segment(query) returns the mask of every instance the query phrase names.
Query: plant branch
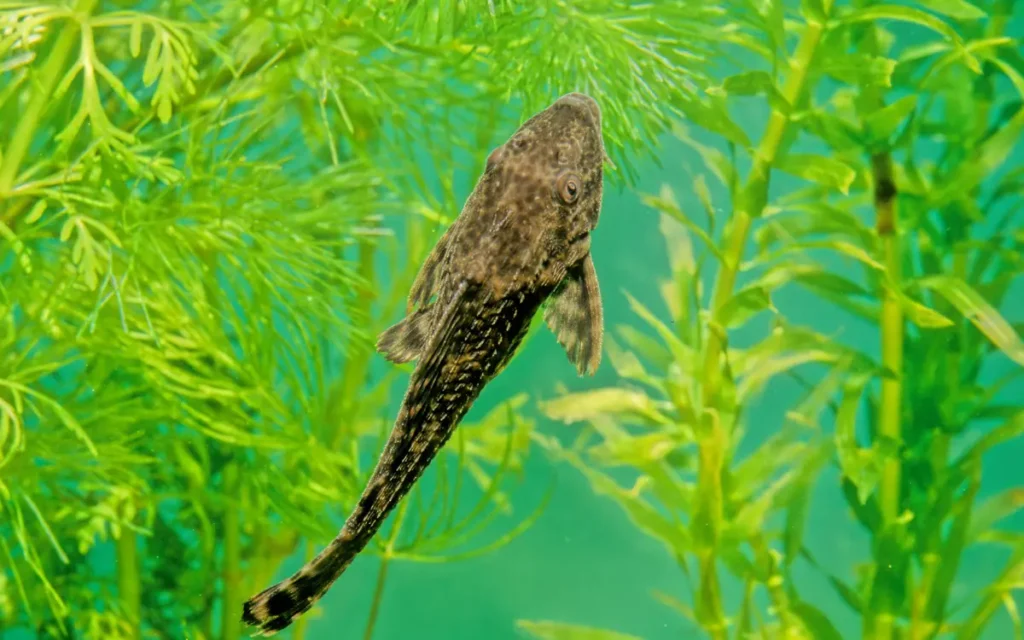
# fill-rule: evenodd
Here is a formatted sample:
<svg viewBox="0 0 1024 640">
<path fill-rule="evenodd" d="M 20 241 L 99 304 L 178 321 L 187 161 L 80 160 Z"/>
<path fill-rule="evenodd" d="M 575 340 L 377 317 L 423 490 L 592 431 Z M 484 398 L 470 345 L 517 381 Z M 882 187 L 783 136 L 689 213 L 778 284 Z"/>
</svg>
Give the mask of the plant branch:
<svg viewBox="0 0 1024 640">
<path fill-rule="evenodd" d="M 893 444 L 893 451 L 899 452 L 902 441 L 902 418 L 904 317 L 896 288 L 901 286 L 902 276 L 900 243 L 896 229 L 896 200 L 897 190 L 893 181 L 891 155 L 886 151 L 874 155 L 872 161 L 875 195 L 876 231 L 883 244 L 883 260 L 890 285 L 883 285 L 881 312 L 881 347 L 883 368 L 894 374 L 882 380 L 877 439 Z M 901 507 L 901 483 L 902 471 L 900 457 L 898 453 L 884 457 L 879 495 L 882 519 L 881 530 L 885 536 L 897 525 Z M 873 638 L 884 640 L 893 637 L 894 613 L 892 609 L 894 604 L 885 597 L 882 609 L 874 612 L 875 620 L 864 629 L 874 628 Z M 887 572 L 893 569 L 878 562 L 876 572 Z M 874 590 L 882 586 L 877 575 Z"/>
<path fill-rule="evenodd" d="M 400 505 L 385 548 L 380 558 L 381 563 L 378 573 L 373 598 L 368 616 L 367 624 L 364 631 L 363 640 L 371 640 L 374 632 L 377 619 L 378 619 L 383 598 L 383 593 L 390 563 L 394 556 L 395 546 L 406 516 L 409 502 L 405 501 Z"/>
<path fill-rule="evenodd" d="M 382 602 L 384 588 L 388 574 L 391 557 L 387 554 L 383 554 L 380 559 L 380 565 L 377 576 L 372 600 L 367 622 L 363 636 L 363 640 L 372 640 L 377 619 L 378 619 Z"/>
<path fill-rule="evenodd" d="M 226 465 L 223 472 L 223 488 L 225 499 L 223 518 L 223 535 L 224 555 L 222 571 L 223 593 L 222 602 L 223 608 L 220 639 L 225 640 L 237 640 L 241 635 L 241 620 L 240 615 L 243 599 L 241 589 L 241 526 L 239 492 L 239 476 L 238 463 L 233 461 Z"/>
<path fill-rule="evenodd" d="M 0 199 L 7 200 L 15 184 L 21 165 L 33 141 L 41 118 L 50 100 L 57 81 L 63 76 L 67 60 L 80 35 L 79 29 L 69 27 L 59 30 L 59 34 L 47 60 L 33 79 L 34 90 L 25 108 L 21 113 L 16 127 L 0 163 Z M 91 13 L 98 0 L 78 0 L 74 7 L 74 15 L 85 16 Z M 4 222 L 9 222 L 7 206 L 1 215 Z"/>
<path fill-rule="evenodd" d="M 771 170 L 779 151 L 789 120 L 787 113 L 774 109 L 771 114 L 764 136 L 756 152 L 751 172 L 730 219 L 722 265 L 717 275 L 711 305 L 711 325 L 704 353 L 702 395 L 704 415 L 698 446 L 698 493 L 700 499 L 696 515 L 700 584 L 697 601 L 698 617 L 715 640 L 726 637 L 726 627 L 717 575 L 716 560 L 719 531 L 723 517 L 722 471 L 730 436 L 726 433 L 718 412 L 725 338 L 719 319 L 726 302 L 731 298 L 753 220 L 761 215 L 766 205 Z M 789 65 L 789 73 L 782 91 L 783 97 L 791 104 L 795 104 L 804 90 L 810 68 L 825 26 L 819 23 L 808 23 Z"/>
<path fill-rule="evenodd" d="M 897 188 L 894 178 L 891 152 L 887 141 L 870 148 L 876 235 L 880 239 L 886 276 L 880 285 L 880 346 L 883 369 L 892 374 L 881 379 L 881 397 L 874 445 L 884 444 L 891 453 L 883 457 L 878 494 L 881 522 L 874 536 L 882 541 L 876 543 L 874 574 L 870 597 L 871 606 L 864 617 L 862 632 L 865 639 L 889 640 L 894 637 L 896 612 L 900 606 L 893 599 L 891 584 L 905 581 L 908 592 L 913 592 L 912 578 L 905 563 L 888 562 L 886 555 L 896 552 L 885 541 L 895 534 L 902 506 L 902 450 L 903 360 L 905 325 L 904 313 L 899 297 L 903 277 L 900 239 L 898 231 Z M 869 85 L 862 90 L 863 103 L 871 110 L 884 108 L 885 104 L 883 88 Z M 868 55 L 880 55 L 879 33 L 873 25 L 866 32 L 860 47 Z M 897 575 L 905 570 L 908 575 Z"/>
<path fill-rule="evenodd" d="M 336 450 L 340 447 L 345 436 L 349 434 L 351 416 L 355 415 L 359 402 L 358 387 L 365 383 L 367 370 L 373 351 L 358 343 L 360 336 L 351 336 L 347 351 L 347 358 L 343 373 L 334 391 L 334 395 L 338 398 L 342 408 L 339 414 L 343 418 L 339 423 L 326 425 L 330 431 L 325 439 L 331 450 Z M 359 260 L 358 275 L 362 279 L 353 304 L 353 318 L 368 319 L 375 296 L 373 285 L 374 279 L 374 263 L 376 255 L 376 244 L 371 240 L 364 240 L 358 245 Z"/>
<path fill-rule="evenodd" d="M 116 542 L 116 568 L 119 597 L 124 616 L 130 625 L 130 640 L 138 640 L 141 636 L 141 585 L 138 546 L 138 535 L 130 528 L 122 526 Z"/>
</svg>

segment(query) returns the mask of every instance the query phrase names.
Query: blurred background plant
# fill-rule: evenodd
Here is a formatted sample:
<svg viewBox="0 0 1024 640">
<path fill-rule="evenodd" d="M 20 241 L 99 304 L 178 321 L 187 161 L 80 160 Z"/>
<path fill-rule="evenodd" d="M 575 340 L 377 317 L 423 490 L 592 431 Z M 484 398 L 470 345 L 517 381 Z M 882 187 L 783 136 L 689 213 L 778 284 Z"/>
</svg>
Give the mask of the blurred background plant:
<svg viewBox="0 0 1024 640">
<path fill-rule="evenodd" d="M 392 419 L 406 369 L 380 366 L 371 341 L 396 318 L 418 264 L 459 208 L 488 151 L 523 119 L 566 90 L 587 90 L 604 106 L 613 184 L 631 184 L 681 103 L 703 88 L 721 9 L 700 2 L 645 5 L 606 0 L 581 7 L 559 0 L 523 4 L 497 0 L 432 3 L 401 1 L 143 3 L 91 0 L 45 3 L 0 1 L 0 342 L 0 632 L 43 638 L 238 638 L 240 603 L 323 545 L 334 533 L 358 492 Z M 382 558 L 363 637 L 373 635 L 390 560 L 441 561 L 492 550 L 528 527 L 540 511 L 510 507 L 504 488 L 523 464 L 532 425 L 519 395 L 461 429 L 431 477 L 402 507 L 371 550 Z M 309 617 L 290 636 L 302 638 Z"/>
<path fill-rule="evenodd" d="M 983 462 L 1024 432 L 1022 325 L 1008 323 L 998 309 L 1021 299 L 1023 172 L 1012 154 L 1024 128 L 1024 55 L 1020 7 L 1009 1 L 888 3 L 811 0 L 791 4 L 740 1 L 729 3 L 723 39 L 743 63 L 686 111 L 690 126 L 678 125 L 674 135 L 702 161 L 691 182 L 644 199 L 660 217 L 672 275 L 662 288 L 667 317 L 630 300 L 644 328 L 620 326 L 606 352 L 621 381 L 611 387 L 564 393 L 541 406 L 549 418 L 581 425 L 574 440 L 535 434 L 553 456 L 579 469 L 597 493 L 616 501 L 641 531 L 659 541 L 678 564 L 690 601 L 654 594 L 710 638 L 842 638 L 854 632 L 834 622 L 853 613 L 865 638 L 1024 638 L 1019 610 L 1024 579 L 1024 534 L 1008 520 L 1024 506 L 1024 484 L 1015 470 L 1011 487 L 1000 486 Z M 537 638 L 620 638 L 620 634 L 551 621 L 521 623 Z M 868 562 L 840 566 L 835 544 L 844 527 L 866 532 Z M 799 388 L 775 432 L 765 435 L 760 397 Z M 806 522 L 834 500 L 844 500 L 853 518 L 831 522 L 815 543 L 807 540 Z M 838 306 L 844 331 L 808 313 L 818 299 Z M 842 613 L 812 579 L 807 569 L 819 570 L 848 611 Z M 748 125 L 751 100 L 770 114 L 760 134 Z"/>
</svg>

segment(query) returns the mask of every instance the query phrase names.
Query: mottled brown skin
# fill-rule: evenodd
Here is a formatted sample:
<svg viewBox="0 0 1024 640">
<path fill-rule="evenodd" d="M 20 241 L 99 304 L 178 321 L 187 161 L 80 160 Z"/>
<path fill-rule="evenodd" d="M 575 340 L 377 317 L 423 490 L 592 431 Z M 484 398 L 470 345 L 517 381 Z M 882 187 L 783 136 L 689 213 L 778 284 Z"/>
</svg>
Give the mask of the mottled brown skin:
<svg viewBox="0 0 1024 640">
<path fill-rule="evenodd" d="M 601 298 L 590 252 L 590 235 L 597 223 L 602 201 L 602 166 L 604 158 L 599 107 L 591 97 L 572 92 L 523 124 L 513 136 L 489 155 L 486 168 L 461 213 L 428 256 L 410 292 L 407 317 L 381 334 L 376 348 L 394 363 L 419 359 L 391 435 L 364 492 L 341 531 L 328 547 L 291 577 L 246 601 L 242 618 L 265 636 L 283 629 L 320 599 L 377 531 L 385 518 L 415 483 L 450 436 L 486 384 L 510 361 L 542 303 L 549 302 L 543 316 L 581 375 L 594 372 L 600 361 L 602 326 Z"/>
</svg>

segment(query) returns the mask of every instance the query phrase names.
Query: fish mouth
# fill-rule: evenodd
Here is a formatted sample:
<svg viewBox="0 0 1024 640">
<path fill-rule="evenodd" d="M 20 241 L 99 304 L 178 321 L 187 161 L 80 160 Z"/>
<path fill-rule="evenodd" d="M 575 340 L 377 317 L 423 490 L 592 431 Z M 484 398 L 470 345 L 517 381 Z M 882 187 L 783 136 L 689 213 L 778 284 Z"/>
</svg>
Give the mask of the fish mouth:
<svg viewBox="0 0 1024 640">
<path fill-rule="evenodd" d="M 578 92 L 573 92 L 565 95 L 558 99 L 555 104 L 564 104 L 571 105 L 578 108 L 581 108 L 592 117 L 594 125 L 599 129 L 601 125 L 601 113 L 600 108 L 595 99 L 586 94 Z"/>
<path fill-rule="evenodd" d="M 590 234 L 590 230 L 586 230 L 577 234 L 570 239 L 569 244 L 574 245 L 585 241 L 589 238 Z"/>
</svg>

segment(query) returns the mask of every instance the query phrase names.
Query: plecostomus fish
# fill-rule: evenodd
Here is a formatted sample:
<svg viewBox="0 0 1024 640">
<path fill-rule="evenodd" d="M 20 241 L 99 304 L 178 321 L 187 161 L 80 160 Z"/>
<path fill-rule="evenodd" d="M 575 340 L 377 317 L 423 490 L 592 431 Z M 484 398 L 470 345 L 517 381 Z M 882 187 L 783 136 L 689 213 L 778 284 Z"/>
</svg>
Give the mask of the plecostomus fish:
<svg viewBox="0 0 1024 640">
<path fill-rule="evenodd" d="M 484 172 L 459 215 L 424 262 L 409 294 L 407 316 L 379 336 L 376 349 L 394 363 L 418 360 L 396 422 L 368 484 L 339 534 L 324 550 L 292 576 L 244 602 L 242 621 L 258 628 L 259 635 L 271 635 L 284 628 L 321 598 L 378 530 L 384 519 L 415 483 L 445 443 L 486 384 L 511 360 L 541 304 L 548 302 L 543 317 L 581 375 L 593 373 L 600 361 L 603 329 L 601 299 L 590 246 L 601 208 L 604 152 L 600 108 L 590 96 L 570 92 L 524 123 L 507 142 L 489 154 Z"/>
</svg>

